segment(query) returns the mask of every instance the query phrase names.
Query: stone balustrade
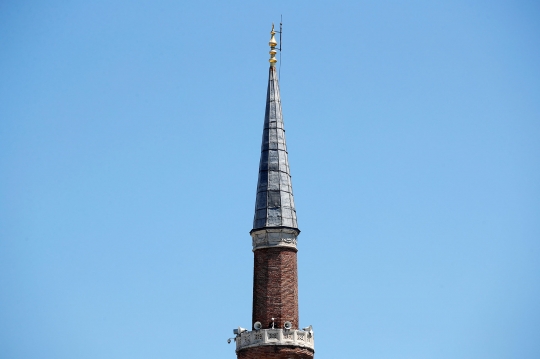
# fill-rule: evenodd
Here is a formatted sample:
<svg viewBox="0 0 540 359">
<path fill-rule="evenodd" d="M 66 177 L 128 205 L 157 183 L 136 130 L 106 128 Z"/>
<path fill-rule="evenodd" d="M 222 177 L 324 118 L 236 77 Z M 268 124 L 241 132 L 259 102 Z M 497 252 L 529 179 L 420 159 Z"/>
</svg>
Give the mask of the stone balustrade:
<svg viewBox="0 0 540 359">
<path fill-rule="evenodd" d="M 305 347 L 314 350 L 314 341 L 313 334 L 314 333 L 300 330 L 272 329 L 260 329 L 262 330 L 246 331 L 236 337 L 236 350 L 238 351 L 245 348 L 260 346 L 275 345 L 292 346 Z"/>
</svg>

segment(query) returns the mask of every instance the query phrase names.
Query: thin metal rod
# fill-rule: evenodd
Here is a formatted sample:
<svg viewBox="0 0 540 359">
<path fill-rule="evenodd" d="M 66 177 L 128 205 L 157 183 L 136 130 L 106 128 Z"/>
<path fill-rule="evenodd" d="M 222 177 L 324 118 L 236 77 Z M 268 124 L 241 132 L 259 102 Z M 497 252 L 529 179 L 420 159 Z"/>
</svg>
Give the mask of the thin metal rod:
<svg viewBox="0 0 540 359">
<path fill-rule="evenodd" d="M 279 48 L 280 53 L 279 66 L 278 77 L 278 81 L 280 81 L 280 77 L 282 58 L 282 16 L 281 14 L 280 24 L 280 28 L 279 35 L 280 33 Z"/>
</svg>

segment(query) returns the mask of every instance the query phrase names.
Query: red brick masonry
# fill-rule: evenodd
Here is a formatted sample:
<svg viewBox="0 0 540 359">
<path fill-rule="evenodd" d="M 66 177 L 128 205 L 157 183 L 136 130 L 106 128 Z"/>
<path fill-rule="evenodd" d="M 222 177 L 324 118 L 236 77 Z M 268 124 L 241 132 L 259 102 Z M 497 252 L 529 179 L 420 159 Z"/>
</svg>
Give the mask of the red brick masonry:
<svg viewBox="0 0 540 359">
<path fill-rule="evenodd" d="M 281 346 L 260 346 L 258 347 L 248 348 L 241 350 L 237 352 L 237 358 L 240 359 L 306 359 L 312 359 L 315 353 L 311 350 L 306 348 L 293 347 Z"/>
<path fill-rule="evenodd" d="M 284 321 L 291 321 L 294 328 L 298 328 L 299 324 L 298 301 L 297 256 L 296 250 L 292 248 L 276 247 L 274 248 L 268 248 L 258 249 L 254 251 L 254 275 L 253 308 L 252 324 L 258 321 L 262 323 L 262 328 L 266 329 L 271 327 L 271 318 L 275 318 L 275 328 L 283 328 Z"/>
</svg>

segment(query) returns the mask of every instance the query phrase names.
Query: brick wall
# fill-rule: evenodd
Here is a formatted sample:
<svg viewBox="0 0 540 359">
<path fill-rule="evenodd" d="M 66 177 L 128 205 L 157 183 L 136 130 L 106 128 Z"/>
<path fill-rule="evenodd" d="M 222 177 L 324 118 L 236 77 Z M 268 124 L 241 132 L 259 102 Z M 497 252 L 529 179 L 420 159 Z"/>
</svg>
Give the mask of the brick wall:
<svg viewBox="0 0 540 359">
<path fill-rule="evenodd" d="M 284 321 L 291 321 L 294 328 L 299 328 L 298 298 L 297 259 L 296 249 L 280 247 L 266 248 L 254 250 L 254 275 L 253 308 L 252 324 L 257 321 L 261 322 L 264 330 L 271 327 L 271 318 L 275 318 L 275 328 L 283 328 Z"/>
<path fill-rule="evenodd" d="M 315 353 L 309 349 L 305 348 L 294 347 L 280 346 L 261 346 L 259 347 L 247 348 L 237 352 L 237 358 L 240 359 L 312 359 Z"/>
</svg>

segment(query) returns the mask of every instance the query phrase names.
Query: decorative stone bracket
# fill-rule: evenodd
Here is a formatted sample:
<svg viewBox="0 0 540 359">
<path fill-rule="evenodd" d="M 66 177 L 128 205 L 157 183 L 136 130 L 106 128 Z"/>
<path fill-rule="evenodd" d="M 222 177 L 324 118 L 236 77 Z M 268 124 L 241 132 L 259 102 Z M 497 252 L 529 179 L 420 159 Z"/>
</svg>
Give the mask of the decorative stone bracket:
<svg viewBox="0 0 540 359">
<path fill-rule="evenodd" d="M 295 346 L 308 348 L 314 351 L 314 340 L 312 332 L 297 330 L 273 329 L 260 329 L 262 330 L 246 331 L 236 337 L 236 351 L 243 349 L 252 347 L 272 345 Z"/>
<path fill-rule="evenodd" d="M 253 250 L 262 248 L 277 247 L 287 247 L 297 249 L 297 237 L 299 233 L 298 229 L 288 228 L 264 228 L 266 229 L 255 230 L 251 231 Z"/>
</svg>

